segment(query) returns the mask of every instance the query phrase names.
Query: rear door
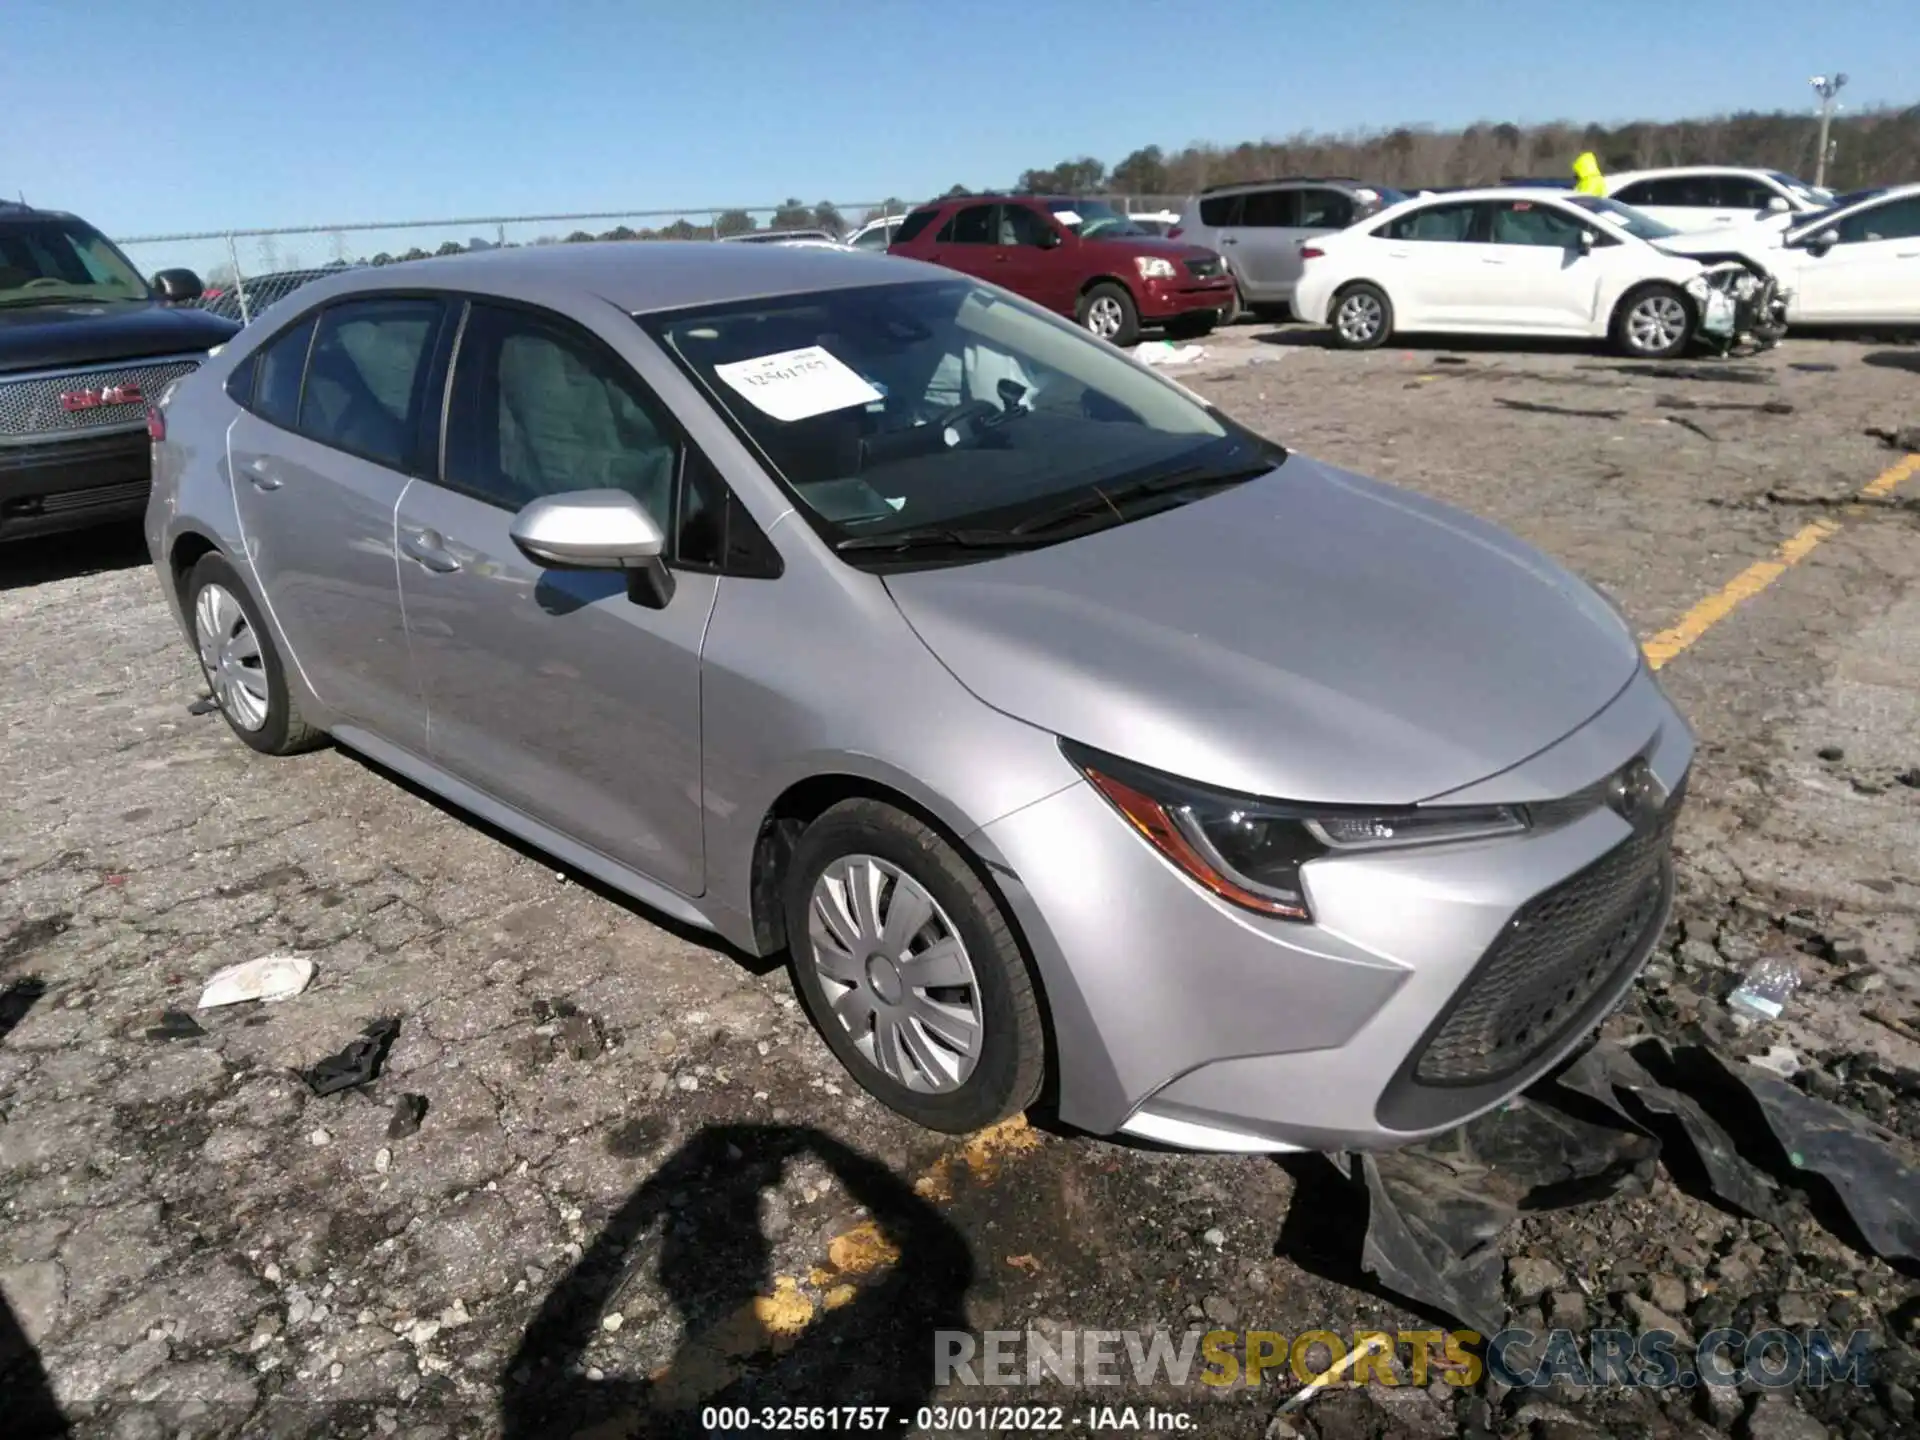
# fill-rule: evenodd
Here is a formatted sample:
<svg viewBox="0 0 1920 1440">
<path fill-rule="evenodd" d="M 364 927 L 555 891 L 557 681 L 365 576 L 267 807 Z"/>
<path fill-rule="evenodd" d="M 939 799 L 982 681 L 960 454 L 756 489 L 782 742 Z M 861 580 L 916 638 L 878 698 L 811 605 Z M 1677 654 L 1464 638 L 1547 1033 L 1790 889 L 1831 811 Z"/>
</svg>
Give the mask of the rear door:
<svg viewBox="0 0 1920 1440">
<path fill-rule="evenodd" d="M 1478 302 L 1492 283 L 1481 261 L 1487 248 L 1479 242 L 1486 229 L 1483 202 L 1459 201 L 1434 203 L 1403 214 L 1373 232 L 1372 241 L 1380 247 L 1380 274 L 1396 312 L 1396 324 L 1404 329 L 1438 328 L 1482 323 Z"/>
<path fill-rule="evenodd" d="M 940 264 L 983 279 L 991 279 L 994 266 L 997 232 L 995 203 L 963 206 L 947 218 L 935 234 L 929 258 Z"/>
<path fill-rule="evenodd" d="M 714 571 L 683 567 L 691 513 L 685 493 L 688 467 L 701 463 L 660 401 L 609 345 L 573 322 L 550 312 L 474 302 L 469 308 L 452 368 L 442 474 L 409 488 L 398 514 L 400 588 L 429 716 L 428 747 L 434 762 L 476 788 L 620 863 L 689 896 L 704 889 L 700 753 L 700 650 L 719 582 Z M 620 573 L 546 569 L 525 558 L 508 534 L 516 513 L 533 500 L 574 490 L 619 488 L 634 495 L 666 534 L 677 587 L 666 605 L 655 610 L 631 600 Z"/>
<path fill-rule="evenodd" d="M 1911 195 L 1862 208 L 1843 218 L 1835 228 L 1839 241 L 1823 253 L 1801 252 L 1794 279 L 1791 318 L 1812 323 L 1920 323 L 1920 195 Z"/>
<path fill-rule="evenodd" d="M 1306 187 L 1294 191 L 1296 210 L 1293 226 L 1282 229 L 1286 244 L 1276 253 L 1275 264 L 1278 282 L 1290 297 L 1301 276 L 1305 264 L 1299 253 L 1313 238 L 1346 229 L 1358 218 L 1356 201 L 1350 193 L 1330 187 Z"/>
<path fill-rule="evenodd" d="M 434 358 L 447 307 L 438 299 L 396 296 L 343 300 L 303 318 L 258 352 L 247 407 L 228 431 L 235 500 L 246 552 L 265 604 L 309 687 L 338 718 L 415 752 L 424 749 L 425 715 L 408 648 L 397 583 L 394 516 L 400 497 L 424 462 L 423 437 L 431 428 Z"/>
<path fill-rule="evenodd" d="M 1232 258 L 1247 299 L 1261 301 L 1287 300 L 1299 275 L 1301 263 L 1297 251 L 1299 240 L 1300 192 L 1291 188 L 1247 192 L 1241 196 L 1241 215 L 1234 232 L 1237 242 Z"/>
</svg>

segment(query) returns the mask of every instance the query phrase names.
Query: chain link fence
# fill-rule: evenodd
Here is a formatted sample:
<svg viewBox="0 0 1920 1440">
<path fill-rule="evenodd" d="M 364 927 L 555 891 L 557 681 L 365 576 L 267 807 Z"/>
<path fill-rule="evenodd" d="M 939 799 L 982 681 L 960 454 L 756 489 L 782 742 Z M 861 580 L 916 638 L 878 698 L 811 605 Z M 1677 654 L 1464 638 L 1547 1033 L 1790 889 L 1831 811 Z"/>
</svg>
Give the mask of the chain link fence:
<svg viewBox="0 0 1920 1440">
<path fill-rule="evenodd" d="M 499 248 L 602 241 L 703 240 L 741 239 L 791 231 L 817 231 L 837 239 L 852 239 L 870 222 L 902 216 L 921 201 L 890 197 L 883 200 L 728 207 L 711 207 L 346 223 L 276 228 L 247 228 L 120 237 L 115 241 L 147 276 L 168 268 L 189 268 L 202 278 L 207 290 L 196 304 L 245 324 L 302 284 L 344 269 Z M 1180 210 L 1181 196 L 1108 196 L 1110 201 L 1163 226 Z M 865 243 L 880 245 L 881 235 L 869 235 Z"/>
</svg>

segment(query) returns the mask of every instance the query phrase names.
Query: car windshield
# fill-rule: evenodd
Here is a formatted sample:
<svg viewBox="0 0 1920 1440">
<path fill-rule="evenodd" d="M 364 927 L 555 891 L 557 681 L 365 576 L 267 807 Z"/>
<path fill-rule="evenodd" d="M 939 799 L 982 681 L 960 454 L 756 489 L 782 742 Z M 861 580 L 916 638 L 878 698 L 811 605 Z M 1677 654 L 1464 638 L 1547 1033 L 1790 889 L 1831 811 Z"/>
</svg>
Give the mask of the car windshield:
<svg viewBox="0 0 1920 1440">
<path fill-rule="evenodd" d="M 1809 206 L 1821 206 L 1830 205 L 1834 199 L 1833 191 L 1814 186 L 1784 172 L 1772 171 L 1767 173 L 1769 177 Z"/>
<path fill-rule="evenodd" d="M 691 373 L 786 486 L 815 527 L 840 548 L 886 550 L 882 538 L 964 530 L 966 542 L 1036 543 L 1020 524 L 1050 526 L 1065 502 L 1089 502 L 1089 514 L 1071 516 L 1070 533 L 1131 520 L 1120 494 L 1223 485 L 1264 473 L 1285 459 L 1285 450 L 1250 433 L 1111 347 L 1017 297 L 963 279 L 839 289 L 640 318 L 640 324 Z"/>
<path fill-rule="evenodd" d="M 1617 228 L 1641 240 L 1654 241 L 1679 235 L 1680 231 L 1650 217 L 1638 210 L 1610 198 L 1588 195 L 1570 195 L 1565 198 L 1570 203 L 1590 212 Z"/>
<path fill-rule="evenodd" d="M 1058 200 L 1049 202 L 1048 207 L 1057 220 L 1083 238 L 1114 238 L 1124 236 L 1144 236 L 1149 233 L 1142 229 L 1127 215 L 1104 201 L 1086 199 L 1082 200 Z"/>
<path fill-rule="evenodd" d="M 48 218 L 0 223 L 0 307 L 67 301 L 118 301 L 150 299 L 150 292 L 145 281 L 104 237 L 87 225 L 74 220 Z"/>
</svg>

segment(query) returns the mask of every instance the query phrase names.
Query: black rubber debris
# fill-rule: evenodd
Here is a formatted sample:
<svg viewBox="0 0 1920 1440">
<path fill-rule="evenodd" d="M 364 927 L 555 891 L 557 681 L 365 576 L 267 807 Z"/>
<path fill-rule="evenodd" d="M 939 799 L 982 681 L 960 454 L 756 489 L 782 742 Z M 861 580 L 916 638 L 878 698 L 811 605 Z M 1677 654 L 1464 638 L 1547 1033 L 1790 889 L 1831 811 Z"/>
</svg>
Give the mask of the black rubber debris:
<svg viewBox="0 0 1920 1440">
<path fill-rule="evenodd" d="M 170 1009 L 162 1012 L 157 1023 L 145 1030 L 145 1039 L 157 1041 L 169 1041 L 194 1038 L 204 1036 L 206 1032 L 190 1013 L 176 1009 Z"/>
<path fill-rule="evenodd" d="M 388 1017 L 370 1022 L 358 1037 L 337 1053 L 322 1060 L 300 1074 L 316 1096 L 324 1096 L 366 1084 L 376 1077 L 400 1028 L 398 1018 Z"/>
<path fill-rule="evenodd" d="M 190 703 L 187 708 L 189 715 L 197 717 L 217 712 L 219 708 L 218 703 L 210 696 L 202 696 Z"/>
<path fill-rule="evenodd" d="M 428 1107 L 426 1097 L 412 1093 L 404 1093 L 395 1098 L 387 1131 L 387 1139 L 394 1140 L 406 1138 L 419 1131 Z"/>
</svg>

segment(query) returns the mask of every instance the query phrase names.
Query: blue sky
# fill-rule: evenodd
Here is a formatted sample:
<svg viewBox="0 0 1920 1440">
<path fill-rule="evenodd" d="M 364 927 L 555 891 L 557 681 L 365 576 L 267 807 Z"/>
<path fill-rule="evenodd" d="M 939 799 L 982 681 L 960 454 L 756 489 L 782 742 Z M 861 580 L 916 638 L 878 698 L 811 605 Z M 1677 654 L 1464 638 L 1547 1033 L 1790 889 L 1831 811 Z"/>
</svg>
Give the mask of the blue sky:
<svg viewBox="0 0 1920 1440">
<path fill-rule="evenodd" d="M 1022 169 L 1089 152 L 1111 163 L 1136 146 L 1480 119 L 1651 118 L 1810 105 L 1809 73 L 1832 66 L 1850 72 L 1849 102 L 1920 101 L 1920 25 L 1913 0 L 1624 0 L 1576 5 L 1482 0 L 965 0 L 710 0 L 694 5 L 600 0 L 335 0 L 263 6 L 193 0 L 7 0 L 0 77 L 0 192 L 82 212 L 110 234 L 477 214 L 768 204 L 789 195 L 850 201 L 1010 183 Z"/>
</svg>

